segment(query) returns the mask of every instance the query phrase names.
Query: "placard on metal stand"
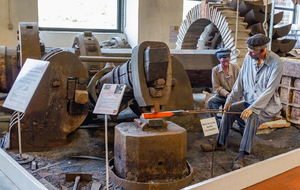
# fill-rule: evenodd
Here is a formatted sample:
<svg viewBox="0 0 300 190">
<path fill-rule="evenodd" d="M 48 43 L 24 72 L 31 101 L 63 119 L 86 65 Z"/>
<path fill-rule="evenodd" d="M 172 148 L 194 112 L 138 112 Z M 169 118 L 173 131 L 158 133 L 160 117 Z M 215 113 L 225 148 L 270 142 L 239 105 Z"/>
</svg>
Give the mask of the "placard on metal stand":
<svg viewBox="0 0 300 190">
<path fill-rule="evenodd" d="M 109 175 L 108 170 L 109 172 L 108 166 L 109 168 L 108 161 L 108 140 L 107 119 L 107 115 L 117 115 L 121 101 L 123 97 L 126 86 L 127 85 L 119 84 L 104 84 L 102 88 L 101 92 L 99 96 L 95 107 L 93 113 L 96 114 L 105 114 L 105 142 L 106 162 L 106 188 L 109 189 Z"/>
<path fill-rule="evenodd" d="M 11 124 L 10 128 L 18 121 L 18 127 L 19 149 L 19 158 L 20 164 L 27 160 L 33 156 L 26 155 L 26 159 L 22 153 L 21 129 L 20 122 L 22 116 L 20 119 L 20 114 L 22 111 L 24 117 L 24 115 L 27 107 L 43 76 L 49 64 L 49 61 L 36 60 L 32 59 L 27 59 L 16 79 L 3 105 L 5 107 L 16 111 L 13 116 L 11 120 Z M 16 119 L 14 117 L 17 115 Z"/>
<path fill-rule="evenodd" d="M 214 135 L 219 133 L 219 132 L 215 117 L 211 117 L 209 118 L 200 120 L 202 127 L 204 135 L 205 136 L 207 136 L 211 135 L 212 137 L 212 155 L 212 161 L 211 174 L 211 178 L 213 178 L 214 172 L 214 143 L 215 145 L 214 139 Z"/>
</svg>

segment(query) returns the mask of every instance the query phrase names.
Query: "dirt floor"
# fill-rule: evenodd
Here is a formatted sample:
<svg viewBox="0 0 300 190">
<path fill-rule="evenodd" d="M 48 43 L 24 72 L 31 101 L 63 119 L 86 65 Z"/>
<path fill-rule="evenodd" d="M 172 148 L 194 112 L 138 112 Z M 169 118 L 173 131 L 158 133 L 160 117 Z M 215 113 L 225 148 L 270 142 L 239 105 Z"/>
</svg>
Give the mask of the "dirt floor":
<svg viewBox="0 0 300 190">
<path fill-rule="evenodd" d="M 39 180 L 44 177 L 49 182 L 58 189 L 67 188 L 71 190 L 75 182 L 67 182 L 64 173 L 81 172 L 93 174 L 93 181 L 102 183 L 101 190 L 106 188 L 105 150 L 104 141 L 104 127 L 91 127 L 89 128 L 81 127 L 69 135 L 67 145 L 55 148 L 49 151 L 41 152 L 25 152 L 25 154 L 34 155 L 38 171 L 31 171 L 31 163 L 23 164 L 23 167 Z M 250 165 L 298 148 L 300 147 L 300 130 L 293 125 L 287 128 L 281 128 L 267 134 L 260 134 L 256 136 L 253 148 L 251 154 L 245 157 L 245 164 Z M 191 185 L 211 178 L 211 172 L 212 152 L 203 152 L 200 147 L 201 144 L 209 142 L 208 138 L 204 136 L 202 132 L 187 132 L 187 160 L 194 169 L 194 176 Z M 228 148 L 224 151 L 216 151 L 214 154 L 214 177 L 230 172 L 233 159 L 237 156 L 242 133 L 232 129 L 228 139 Z M 109 127 L 109 158 L 114 157 L 113 146 L 113 135 L 114 127 Z M 93 182 L 80 182 L 78 189 L 87 190 L 91 188 Z M 96 157 L 99 159 L 84 159 L 74 158 L 74 156 L 89 156 Z M 18 150 L 7 150 L 8 154 L 14 157 L 18 154 Z M 110 182 L 110 189 L 123 189 L 117 186 L 112 182 Z M 54 166 L 44 169 L 40 169 L 50 165 Z M 201 118 L 206 117 L 203 114 Z"/>
</svg>

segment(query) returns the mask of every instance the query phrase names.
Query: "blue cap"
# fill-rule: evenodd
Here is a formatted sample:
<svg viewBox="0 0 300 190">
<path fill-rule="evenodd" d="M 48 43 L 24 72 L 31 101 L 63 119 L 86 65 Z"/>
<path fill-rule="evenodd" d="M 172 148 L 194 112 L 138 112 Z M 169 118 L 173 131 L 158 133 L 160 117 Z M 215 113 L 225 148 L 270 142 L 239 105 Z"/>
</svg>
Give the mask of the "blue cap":
<svg viewBox="0 0 300 190">
<path fill-rule="evenodd" d="M 230 57 L 231 50 L 227 48 L 222 48 L 218 49 L 215 53 L 216 56 L 217 54 L 218 59 L 222 58 L 223 56 Z"/>
</svg>

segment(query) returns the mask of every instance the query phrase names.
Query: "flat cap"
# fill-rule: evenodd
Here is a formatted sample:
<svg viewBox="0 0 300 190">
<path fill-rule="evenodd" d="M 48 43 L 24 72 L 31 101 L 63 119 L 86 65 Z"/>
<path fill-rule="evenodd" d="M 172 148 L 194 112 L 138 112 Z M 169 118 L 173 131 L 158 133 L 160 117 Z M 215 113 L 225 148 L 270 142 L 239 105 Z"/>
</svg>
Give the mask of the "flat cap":
<svg viewBox="0 0 300 190">
<path fill-rule="evenodd" d="M 248 46 L 261 46 L 266 45 L 269 41 L 270 43 L 270 39 L 266 36 L 264 34 L 258 33 L 260 34 L 257 34 L 249 38 L 246 42 L 247 45 L 248 43 Z"/>
<path fill-rule="evenodd" d="M 226 48 L 222 48 L 218 49 L 215 53 L 215 55 L 219 56 L 219 55 L 223 56 L 221 55 L 230 55 L 231 51 L 230 49 Z"/>
</svg>

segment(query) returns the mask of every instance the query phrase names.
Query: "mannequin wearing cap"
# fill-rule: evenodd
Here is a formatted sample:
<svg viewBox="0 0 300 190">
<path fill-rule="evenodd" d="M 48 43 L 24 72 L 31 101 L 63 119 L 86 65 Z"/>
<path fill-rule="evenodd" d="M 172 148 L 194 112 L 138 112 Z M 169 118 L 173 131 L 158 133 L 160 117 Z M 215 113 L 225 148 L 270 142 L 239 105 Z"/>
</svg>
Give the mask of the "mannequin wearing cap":
<svg viewBox="0 0 300 190">
<path fill-rule="evenodd" d="M 265 59 L 266 54 L 267 50 L 266 49 L 262 47 L 260 50 L 253 50 L 249 48 L 248 49 L 248 55 L 253 59 L 259 60 L 258 61 L 257 65 L 260 66 L 260 65 Z"/>
<path fill-rule="evenodd" d="M 212 69 L 212 84 L 215 95 L 208 100 L 207 105 L 207 109 L 219 109 L 220 106 L 224 107 L 225 102 L 231 91 L 235 81 L 237 79 L 240 69 L 241 68 L 237 65 L 230 63 L 230 56 L 231 50 L 226 48 L 221 48 L 216 51 L 216 53 L 217 57 L 220 62 L 220 64 L 219 64 Z M 217 114 L 211 114 L 213 113 L 209 114 L 208 113 L 208 117 L 215 117 L 217 122 L 217 125 L 220 126 L 220 122 L 217 116 Z"/>
<path fill-rule="evenodd" d="M 266 44 L 271 40 L 263 34 L 256 34 L 248 39 L 246 42 L 248 46 L 249 51 L 245 57 L 242 68 L 230 94 L 227 99 L 225 105 L 225 109 L 234 112 L 241 112 L 241 114 L 223 114 L 215 147 L 211 145 L 211 149 L 224 150 L 226 149 L 227 138 L 234 120 L 246 119 L 246 122 L 243 136 L 241 141 L 238 155 L 234 160 L 232 166 L 233 170 L 244 167 L 244 156 L 250 154 L 252 148 L 257 129 L 259 125 L 270 120 L 280 113 L 282 107 L 279 96 L 278 91 L 284 64 L 278 55 L 266 49 Z M 238 101 L 243 95 L 244 97 L 243 101 Z"/>
<path fill-rule="evenodd" d="M 230 55 L 224 55 L 220 57 L 219 60 L 222 67 L 222 69 L 226 76 L 228 76 L 229 71 Z M 226 98 L 227 98 L 230 93 L 229 92 L 226 96 Z"/>
</svg>

